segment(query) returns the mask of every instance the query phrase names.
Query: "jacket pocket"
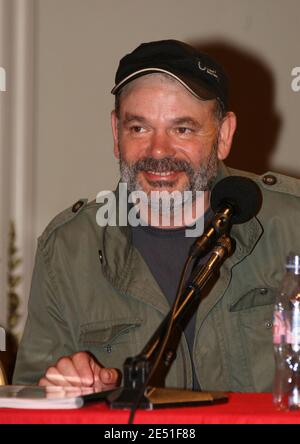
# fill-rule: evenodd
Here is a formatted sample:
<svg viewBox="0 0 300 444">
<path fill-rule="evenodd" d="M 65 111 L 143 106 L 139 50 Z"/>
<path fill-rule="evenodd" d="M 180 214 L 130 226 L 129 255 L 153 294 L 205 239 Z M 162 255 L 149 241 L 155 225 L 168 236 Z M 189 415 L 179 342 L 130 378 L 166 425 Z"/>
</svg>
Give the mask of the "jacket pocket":
<svg viewBox="0 0 300 444">
<path fill-rule="evenodd" d="M 251 290 L 231 303 L 229 310 L 232 312 L 251 309 L 255 307 L 266 306 L 274 304 L 277 292 L 277 288 L 271 287 L 261 287 L 259 288 L 251 289 Z"/>
<path fill-rule="evenodd" d="M 277 289 L 275 288 L 255 288 L 244 295 L 235 302 L 229 306 L 234 325 L 236 325 L 238 334 L 235 338 L 235 346 L 236 368 L 243 364 L 245 372 L 248 375 L 247 380 L 247 390 L 254 391 L 269 391 L 272 387 L 274 371 L 274 360 L 272 338 L 273 316 L 273 312 Z"/>
<path fill-rule="evenodd" d="M 142 320 L 137 318 L 121 318 L 111 320 L 94 322 L 80 325 L 79 343 L 82 350 L 89 351 L 97 358 L 101 365 L 121 369 L 127 357 L 134 356 L 140 352 L 139 341 L 139 328 L 142 324 Z"/>
<path fill-rule="evenodd" d="M 79 342 L 83 344 L 89 345 L 93 345 L 104 346 L 110 344 L 122 342 L 131 330 L 141 325 L 142 321 L 139 319 L 115 319 L 111 321 L 102 321 L 85 324 L 80 326 L 80 333 Z"/>
</svg>

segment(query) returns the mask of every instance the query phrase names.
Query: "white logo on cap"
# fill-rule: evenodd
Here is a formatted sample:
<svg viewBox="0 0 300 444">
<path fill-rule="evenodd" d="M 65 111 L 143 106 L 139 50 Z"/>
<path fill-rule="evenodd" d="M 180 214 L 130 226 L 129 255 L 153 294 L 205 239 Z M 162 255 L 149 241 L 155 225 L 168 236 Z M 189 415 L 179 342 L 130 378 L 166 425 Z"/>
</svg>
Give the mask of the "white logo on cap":
<svg viewBox="0 0 300 444">
<path fill-rule="evenodd" d="M 215 77 L 215 78 L 219 79 L 218 74 L 217 76 L 216 70 L 209 68 L 205 66 L 202 67 L 201 64 L 200 60 L 198 63 L 198 66 L 201 71 L 205 71 L 208 74 Z"/>
</svg>

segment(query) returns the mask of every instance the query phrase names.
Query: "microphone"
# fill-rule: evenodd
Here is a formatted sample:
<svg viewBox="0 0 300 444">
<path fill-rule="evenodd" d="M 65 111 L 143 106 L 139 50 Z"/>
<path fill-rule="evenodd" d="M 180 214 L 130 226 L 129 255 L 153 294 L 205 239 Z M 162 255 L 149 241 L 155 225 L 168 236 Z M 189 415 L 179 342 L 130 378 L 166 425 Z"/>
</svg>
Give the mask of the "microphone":
<svg viewBox="0 0 300 444">
<path fill-rule="evenodd" d="M 203 233 L 190 248 L 190 257 L 202 256 L 208 251 L 223 234 L 228 233 L 231 228 L 232 224 L 241 224 L 246 222 L 256 215 L 261 207 L 262 201 L 262 194 L 257 184 L 249 178 L 240 176 L 231 176 L 223 179 L 216 184 L 211 193 L 210 205 L 215 214 L 212 221 Z"/>
</svg>

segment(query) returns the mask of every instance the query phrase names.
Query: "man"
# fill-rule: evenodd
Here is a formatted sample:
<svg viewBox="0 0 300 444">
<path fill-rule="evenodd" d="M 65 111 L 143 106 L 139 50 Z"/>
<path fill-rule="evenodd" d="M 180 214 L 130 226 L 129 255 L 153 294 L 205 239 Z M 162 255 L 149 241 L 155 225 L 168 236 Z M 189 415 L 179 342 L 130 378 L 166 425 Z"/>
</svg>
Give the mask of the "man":
<svg viewBox="0 0 300 444">
<path fill-rule="evenodd" d="M 185 330 L 177 354 L 166 381 L 166 386 L 239 391 L 270 391 L 273 377 L 272 318 L 275 295 L 282 278 L 285 256 L 293 249 L 300 251 L 300 238 L 295 229 L 300 213 L 300 185 L 297 180 L 269 173 L 261 177 L 228 169 L 222 162 L 229 154 L 236 125 L 236 117 L 229 109 L 226 77 L 222 69 L 215 61 L 179 41 L 169 40 L 143 44 L 121 60 L 116 76 L 116 84 L 112 92 L 116 95 L 116 106 L 111 116 L 115 156 L 120 160 L 121 182 L 127 182 L 129 191 L 141 190 L 149 195 L 153 191 L 204 191 L 204 216 L 207 223 L 212 215 L 209 205 L 210 191 L 216 182 L 229 175 L 244 175 L 253 179 L 260 187 L 263 194 L 263 205 L 257 217 L 244 224 L 233 226 L 232 235 L 236 241 L 236 251 L 222 266 L 221 273 Z M 119 384 L 123 360 L 139 353 L 169 310 L 175 295 L 181 271 L 193 240 L 185 236 L 184 226 L 178 228 L 172 219 L 169 227 L 99 227 L 96 221 L 99 204 L 80 201 L 52 221 L 39 240 L 27 322 L 17 359 L 14 382 L 46 385 L 95 386 L 99 389 L 111 388 Z"/>
</svg>

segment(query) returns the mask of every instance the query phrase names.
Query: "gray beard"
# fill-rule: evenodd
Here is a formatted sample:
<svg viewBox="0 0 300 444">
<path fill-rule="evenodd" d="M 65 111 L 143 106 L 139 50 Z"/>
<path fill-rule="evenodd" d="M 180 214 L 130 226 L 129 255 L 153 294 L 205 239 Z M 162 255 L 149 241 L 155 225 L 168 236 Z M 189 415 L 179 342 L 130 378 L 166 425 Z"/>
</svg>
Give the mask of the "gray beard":
<svg viewBox="0 0 300 444">
<path fill-rule="evenodd" d="M 138 172 L 145 170 L 158 172 L 171 171 L 183 171 L 186 173 L 188 180 L 184 188 L 179 192 L 192 191 L 193 200 L 196 196 L 196 191 L 210 191 L 216 178 L 218 168 L 217 143 L 215 143 L 209 157 L 196 170 L 186 161 L 182 161 L 168 157 L 158 160 L 150 157 L 142 159 L 133 164 L 129 165 L 122 157 L 122 149 L 120 149 L 120 166 L 121 182 L 126 183 L 129 192 L 140 191 L 144 191 L 138 179 Z M 157 181 L 150 183 L 158 192 L 160 188 L 173 185 L 173 182 Z"/>
<path fill-rule="evenodd" d="M 127 184 L 128 192 L 144 191 L 138 179 L 138 173 L 141 171 L 153 171 L 157 172 L 172 171 L 184 171 L 188 179 L 183 189 L 177 192 L 181 198 L 170 198 L 164 195 L 165 191 L 161 193 L 159 199 L 153 199 L 150 191 L 150 197 L 148 192 L 149 204 L 152 210 L 158 214 L 173 217 L 182 211 L 182 205 L 192 205 L 201 191 L 210 191 L 216 178 L 218 168 L 217 143 L 215 143 L 209 156 L 197 169 L 193 168 L 190 163 L 186 161 L 182 161 L 168 157 L 159 160 L 150 157 L 142 159 L 131 165 L 125 162 L 121 155 L 122 151 L 120 149 L 120 165 L 121 181 Z M 163 187 L 170 186 L 174 186 L 174 183 L 165 181 L 148 182 L 153 186 L 153 190 L 159 192 Z M 191 193 L 184 193 L 188 191 Z"/>
</svg>

